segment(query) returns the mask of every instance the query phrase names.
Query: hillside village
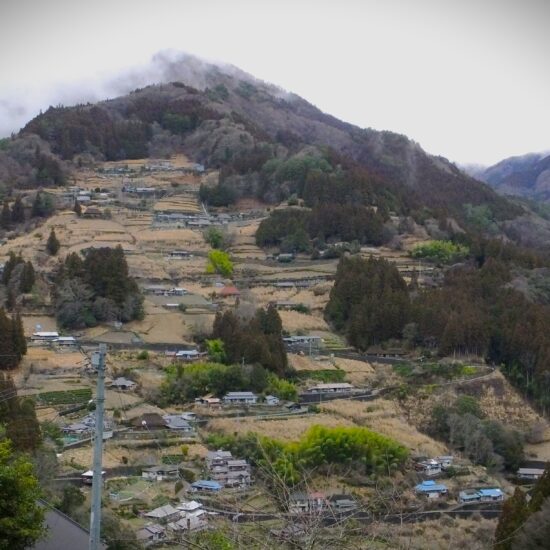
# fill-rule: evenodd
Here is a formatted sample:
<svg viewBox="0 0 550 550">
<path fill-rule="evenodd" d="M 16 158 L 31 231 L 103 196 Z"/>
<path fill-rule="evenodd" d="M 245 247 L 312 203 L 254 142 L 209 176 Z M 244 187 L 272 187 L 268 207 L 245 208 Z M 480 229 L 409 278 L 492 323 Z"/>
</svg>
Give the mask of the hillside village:
<svg viewBox="0 0 550 550">
<path fill-rule="evenodd" d="M 268 540 L 270 546 L 310 540 L 320 532 L 331 547 L 369 547 L 370 542 L 386 540 L 398 546 L 415 529 L 414 548 L 444 547 L 447 535 L 434 527 L 445 518 L 446 531 L 468 548 L 481 548 L 491 537 L 503 502 L 513 494 L 515 486 L 527 486 L 542 476 L 550 451 L 548 425 L 512 387 L 500 371 L 471 354 L 453 358 L 427 357 L 397 340 L 358 352 L 327 324 L 324 313 L 340 259 L 260 248 L 254 239 L 259 225 L 274 208 L 248 198 L 229 208 L 211 208 L 199 199 L 200 186 L 217 180 L 217 173 L 180 155 L 161 160 L 131 160 L 97 163 L 75 170 L 71 186 L 40 190 L 54 203 L 54 214 L 27 231 L 8 231 L 0 249 L 0 264 L 7 264 L 11 252 L 32 263 L 37 277 L 32 291 L 19 296 L 18 307 L 27 341 L 27 352 L 13 376 L 18 395 L 35 399 L 37 418 L 59 458 L 54 484 L 73 484 L 89 503 L 95 417 L 93 412 L 98 344 L 108 346 L 104 436 L 104 506 L 133 531 L 143 546 L 166 548 L 176 540 L 183 545 L 204 533 L 240 528 L 250 542 Z M 206 362 L 216 362 L 215 352 L 208 344 L 218 314 L 237 311 L 250 318 L 259 308 L 276 312 L 282 324 L 284 352 L 295 375 L 289 388 L 276 379 L 260 385 L 250 377 L 249 386 L 172 401 L 161 393 L 167 380 Z M 123 323 L 116 321 L 71 330 L 58 325 L 50 292 L 59 259 L 93 249 L 121 246 L 128 268 L 144 298 L 142 318 Z M 309 438 L 312 425 L 330 430 L 368 428 L 400 444 L 406 457 L 383 479 L 355 469 L 315 467 L 294 486 L 282 486 L 268 452 L 262 457 L 248 447 L 251 433 L 287 444 Z M 473 401 L 485 418 L 506 423 L 529 437 L 524 458 L 511 469 L 483 467 L 440 438 L 428 435 L 429 413 L 434 407 L 452 408 Z M 413 224 L 389 245 L 359 247 L 358 256 L 383 258 L 395 266 L 408 284 L 432 288 L 439 286 L 444 268 L 410 255 L 415 246 L 432 240 L 424 227 Z M 233 263 L 233 274 L 208 273 L 210 228 L 226 240 L 225 249 Z M 49 255 L 45 247 L 52 228 L 61 246 L 57 255 Z M 24 198 L 26 208 L 31 206 L 35 194 L 29 191 Z M 351 243 L 335 243 L 333 248 L 346 248 Z"/>
</svg>

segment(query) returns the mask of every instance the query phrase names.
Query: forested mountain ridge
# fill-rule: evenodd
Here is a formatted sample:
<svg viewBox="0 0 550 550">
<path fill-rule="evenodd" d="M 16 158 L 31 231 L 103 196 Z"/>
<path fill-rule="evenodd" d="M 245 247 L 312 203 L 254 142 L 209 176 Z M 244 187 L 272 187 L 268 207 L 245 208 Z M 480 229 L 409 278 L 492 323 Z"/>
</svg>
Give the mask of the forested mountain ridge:
<svg viewBox="0 0 550 550">
<path fill-rule="evenodd" d="M 488 186 L 466 175 L 448 160 L 426 154 L 419 145 L 404 136 L 390 132 L 359 128 L 322 112 L 304 99 L 258 80 L 235 68 L 208 64 L 186 55 L 179 64 L 175 63 L 168 75 L 179 80 L 138 89 L 125 96 L 95 104 L 51 108 L 28 123 L 15 139 L 2 141 L 4 160 L 0 159 L 1 180 L 7 186 L 26 186 L 63 183 L 68 161 L 80 162 L 83 156 L 109 160 L 163 156 L 180 149 L 196 161 L 220 170 L 220 183 L 215 190 L 205 190 L 203 199 L 214 205 L 228 204 L 240 196 L 254 195 L 269 202 L 277 202 L 295 194 L 300 198 L 310 172 L 317 172 L 319 167 L 296 166 L 306 157 L 322 158 L 328 162 L 327 172 L 344 174 L 345 179 L 361 170 L 362 177 L 369 179 L 371 205 L 378 206 L 382 195 L 386 207 L 400 214 L 434 217 L 444 224 L 449 217 L 463 225 L 469 223 L 465 205 L 485 207 L 486 222 L 513 239 L 539 245 L 540 225 L 547 222 L 532 217 L 525 209 L 498 195 Z M 33 140 L 33 158 L 14 161 L 13 150 L 18 151 L 28 140 Z M 14 167 L 18 162 L 29 168 L 26 177 L 19 177 Z M 40 155 L 50 158 L 56 169 L 38 162 Z M 521 227 L 521 240 L 513 229 L 516 223 L 509 220 L 517 220 Z M 352 203 L 355 199 L 350 194 L 345 200 Z M 291 166 L 280 165 L 291 160 Z"/>
<path fill-rule="evenodd" d="M 465 167 L 466 171 L 475 177 L 489 184 L 499 192 L 508 195 L 514 195 L 527 198 L 546 201 L 550 200 L 550 153 L 532 153 L 526 155 L 507 158 L 489 167 L 469 169 Z"/>
</svg>

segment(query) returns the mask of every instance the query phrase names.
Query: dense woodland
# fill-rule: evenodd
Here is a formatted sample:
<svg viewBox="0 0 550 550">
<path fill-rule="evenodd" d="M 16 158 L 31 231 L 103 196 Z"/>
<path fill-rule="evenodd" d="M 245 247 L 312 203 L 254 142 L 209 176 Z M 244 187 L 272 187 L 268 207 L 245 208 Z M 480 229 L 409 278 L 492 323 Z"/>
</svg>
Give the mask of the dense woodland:
<svg viewBox="0 0 550 550">
<path fill-rule="evenodd" d="M 340 262 L 335 281 L 325 313 L 327 319 L 338 330 L 345 334 L 352 345 L 365 349 L 393 338 L 404 339 L 406 345 L 419 347 L 436 352 L 443 356 L 457 354 L 473 354 L 484 357 L 491 363 L 500 365 L 508 378 L 546 411 L 550 405 L 550 379 L 548 367 L 550 360 L 550 308 L 547 304 L 533 303 L 524 293 L 510 286 L 514 269 L 532 267 L 545 261 L 529 253 L 491 241 L 477 244 L 473 249 L 471 261 L 447 271 L 441 288 L 419 290 L 413 287 L 409 290 L 395 267 L 384 260 L 353 258 L 343 258 Z"/>
<path fill-rule="evenodd" d="M 223 313 L 217 313 L 214 322 L 212 337 L 221 340 L 224 345 L 224 362 L 231 364 L 245 362 L 249 364 L 257 363 L 267 370 L 281 377 L 288 374 L 288 364 L 285 347 L 282 338 L 282 324 L 279 314 L 272 305 L 265 309 L 260 308 L 251 319 L 245 319 L 228 310 Z"/>
<path fill-rule="evenodd" d="M 119 246 L 115 248 L 92 248 L 87 251 L 83 258 L 76 253 L 69 254 L 59 268 L 56 278 L 56 285 L 54 298 L 57 320 L 62 327 L 71 328 L 82 328 L 95 325 L 100 322 L 117 320 L 123 322 L 143 318 L 143 298 L 134 279 L 129 276 L 127 263 L 122 248 Z"/>
</svg>

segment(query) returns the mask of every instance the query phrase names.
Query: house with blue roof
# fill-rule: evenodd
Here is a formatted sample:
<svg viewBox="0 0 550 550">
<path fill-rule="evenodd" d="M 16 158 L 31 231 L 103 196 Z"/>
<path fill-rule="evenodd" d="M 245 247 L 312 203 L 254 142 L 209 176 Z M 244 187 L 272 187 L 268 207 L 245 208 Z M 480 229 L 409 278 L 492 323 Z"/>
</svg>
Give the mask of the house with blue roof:
<svg viewBox="0 0 550 550">
<path fill-rule="evenodd" d="M 216 481 L 210 480 L 199 480 L 191 484 L 190 491 L 193 492 L 202 492 L 217 493 L 224 487 Z"/>
<path fill-rule="evenodd" d="M 460 491 L 459 496 L 459 502 L 463 503 L 484 502 L 496 502 L 504 500 L 504 492 L 499 488 L 483 488 L 481 489 L 468 489 Z"/>
<path fill-rule="evenodd" d="M 436 499 L 443 495 L 447 495 L 448 491 L 447 487 L 443 484 L 436 483 L 434 480 L 426 480 L 421 483 L 415 486 L 416 493 L 425 496 L 430 499 Z"/>
<path fill-rule="evenodd" d="M 480 497 L 480 501 L 485 502 L 501 501 L 504 500 L 504 494 L 500 488 L 488 488 L 484 489 L 479 490 Z"/>
</svg>

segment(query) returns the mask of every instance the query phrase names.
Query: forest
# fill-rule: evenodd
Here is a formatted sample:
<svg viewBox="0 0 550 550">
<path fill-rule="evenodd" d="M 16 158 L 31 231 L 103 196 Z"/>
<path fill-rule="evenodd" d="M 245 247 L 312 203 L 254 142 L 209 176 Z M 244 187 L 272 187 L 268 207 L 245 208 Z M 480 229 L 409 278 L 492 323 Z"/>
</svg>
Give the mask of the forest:
<svg viewBox="0 0 550 550">
<path fill-rule="evenodd" d="M 71 328 L 82 328 L 95 325 L 102 321 L 118 320 L 124 322 L 143 317 L 143 298 L 135 281 L 128 273 L 128 266 L 121 246 L 114 248 L 92 248 L 87 250 L 83 258 L 77 253 L 70 253 L 60 265 L 57 273 L 54 300 L 57 320 L 62 327 Z"/>
<path fill-rule="evenodd" d="M 514 270 L 546 261 L 525 252 L 490 241 L 474 246 L 473 259 L 467 263 L 446 272 L 442 288 L 409 289 L 395 267 L 382 259 L 342 258 L 339 264 L 334 285 L 324 314 L 335 329 L 345 334 L 351 344 L 363 350 L 393 338 L 404 339 L 406 345 L 425 349 L 441 355 L 472 354 L 484 357 L 491 364 L 500 365 L 507 378 L 546 412 L 550 403 L 550 305 L 533 302 L 522 292 L 511 286 Z"/>
<path fill-rule="evenodd" d="M 276 308 L 270 305 L 267 309 L 259 308 L 251 319 L 242 318 L 230 310 L 216 314 L 213 327 L 212 338 L 221 340 L 223 344 L 223 351 L 220 355 L 223 363 L 230 364 L 245 362 L 251 364 L 257 363 L 267 370 L 274 373 L 280 377 L 285 377 L 288 373 L 288 363 L 285 346 L 282 337 L 282 323 Z"/>
</svg>

